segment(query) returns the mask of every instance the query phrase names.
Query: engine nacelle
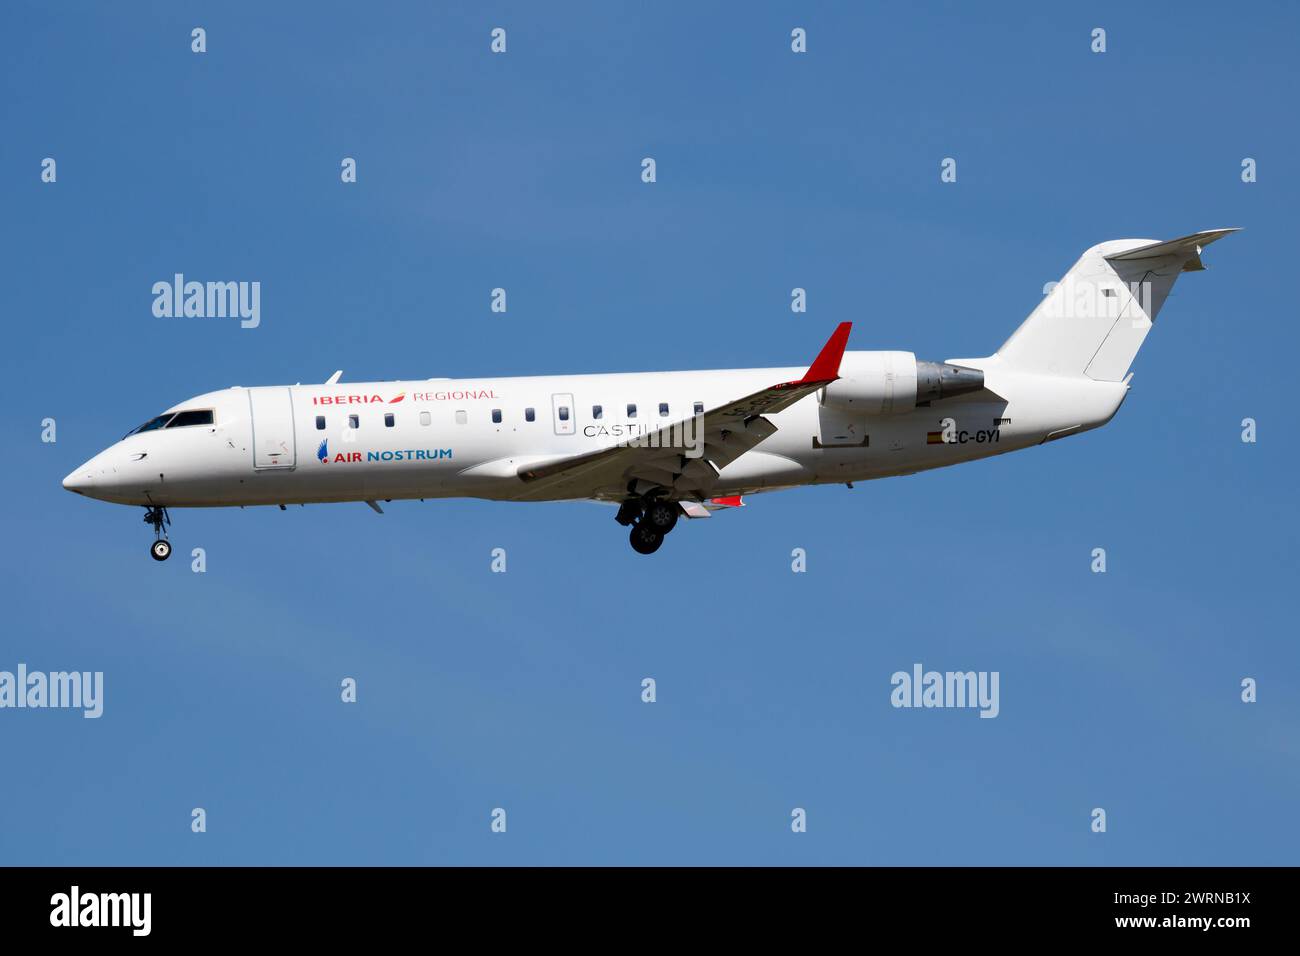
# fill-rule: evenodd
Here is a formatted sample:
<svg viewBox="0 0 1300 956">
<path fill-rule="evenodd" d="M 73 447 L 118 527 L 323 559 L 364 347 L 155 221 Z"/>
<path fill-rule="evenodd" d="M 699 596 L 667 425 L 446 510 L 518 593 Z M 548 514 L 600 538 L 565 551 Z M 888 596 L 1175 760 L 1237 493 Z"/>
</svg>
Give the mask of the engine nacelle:
<svg viewBox="0 0 1300 956">
<path fill-rule="evenodd" d="M 897 351 L 856 351 L 845 353 L 841 362 L 838 379 L 823 390 L 822 403 L 845 411 L 874 416 L 909 412 L 915 407 L 917 392 L 917 363 L 913 353 Z"/>
<path fill-rule="evenodd" d="M 897 351 L 845 352 L 840 367 L 840 378 L 823 389 L 822 404 L 857 414 L 872 416 L 906 413 L 923 404 L 983 389 L 983 371 L 960 366 L 916 360 L 914 353 Z"/>
</svg>

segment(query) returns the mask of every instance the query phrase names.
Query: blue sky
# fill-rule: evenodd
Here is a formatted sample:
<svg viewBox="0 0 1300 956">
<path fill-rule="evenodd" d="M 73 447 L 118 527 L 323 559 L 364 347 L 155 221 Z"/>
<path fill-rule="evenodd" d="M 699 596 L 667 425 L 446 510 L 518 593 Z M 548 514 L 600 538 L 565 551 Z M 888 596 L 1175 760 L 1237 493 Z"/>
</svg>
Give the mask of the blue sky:
<svg viewBox="0 0 1300 956">
<path fill-rule="evenodd" d="M 0 471 L 6 618 L 0 668 L 104 671 L 104 714 L 1 710 L 0 862 L 24 864 L 765 864 L 1295 864 L 1298 739 L 1293 391 L 1297 124 L 1294 6 L 1081 4 L 652 4 L 128 4 L 14 2 L 0 12 L 0 237 L 8 468 Z M 1224 225 L 1246 228 L 1207 251 L 1208 272 L 1182 278 L 1136 363 L 1131 397 L 1108 428 L 1046 447 L 927 475 L 755 497 L 744 511 L 681 527 L 651 560 L 634 554 L 609 509 L 588 504 L 394 503 L 381 518 L 361 504 L 175 513 L 173 560 L 155 565 L 138 511 L 67 495 L 59 478 L 133 426 L 186 396 L 225 386 L 320 381 L 338 367 L 351 380 L 799 364 L 810 359 L 838 321 L 854 321 L 853 348 L 904 348 L 931 360 L 991 353 L 1086 247 L 1109 238 L 1165 238 Z M 912 667 L 1001 672 L 1001 716 L 890 707 L 890 674 Z M 150 286 L 173 275 L 262 282 L 262 324 L 154 318 Z M 487 52 L 494 26 L 509 31 L 505 56 Z M 495 286 L 508 288 L 509 313 L 488 311 Z M 208 53 L 189 52 L 192 27 L 207 28 Z M 339 182 L 342 157 L 357 158 L 358 183 Z M 1089 573 L 1092 548 L 1107 548 L 1108 573 Z M 808 29 L 808 54 L 789 51 L 794 26 Z M 338 700 L 343 677 L 359 681 L 355 706 Z M 508 549 L 508 573 L 489 573 L 494 547 Z M 806 315 L 788 308 L 794 286 L 809 290 Z M 958 160 L 958 182 L 939 183 L 942 158 Z M 208 811 L 208 833 L 190 833 L 191 808 Z M 1107 809 L 1108 832 L 1089 832 L 1091 808 Z M 206 549 L 208 572 L 190 573 L 190 548 Z M 790 832 L 791 808 L 807 809 L 808 833 Z M 507 809 L 507 834 L 489 832 L 492 808 Z M 642 157 L 657 159 L 658 183 L 640 182 Z M 1246 676 L 1259 681 L 1258 704 L 1238 699 Z M 1239 440 L 1245 416 L 1259 420 L 1258 443 Z M 1258 160 L 1258 183 L 1241 183 L 1242 158 Z M 1107 29 L 1107 53 L 1090 52 L 1092 28 Z M 57 444 L 40 442 L 43 418 L 57 419 Z M 57 159 L 57 183 L 39 182 L 45 156 Z M 790 572 L 794 547 L 807 550 L 808 573 Z M 657 679 L 658 702 L 640 702 L 645 676 Z"/>
</svg>

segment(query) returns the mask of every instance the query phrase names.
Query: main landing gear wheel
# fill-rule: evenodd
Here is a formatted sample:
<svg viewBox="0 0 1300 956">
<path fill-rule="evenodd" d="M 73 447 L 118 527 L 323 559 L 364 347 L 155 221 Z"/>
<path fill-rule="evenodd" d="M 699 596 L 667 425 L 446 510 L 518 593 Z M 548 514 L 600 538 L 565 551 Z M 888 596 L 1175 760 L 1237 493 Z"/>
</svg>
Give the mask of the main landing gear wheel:
<svg viewBox="0 0 1300 956">
<path fill-rule="evenodd" d="M 680 509 L 675 502 L 657 500 L 647 503 L 641 523 L 648 525 L 662 536 L 667 534 L 674 528 L 680 514 Z"/>
<path fill-rule="evenodd" d="M 156 538 L 150 549 L 151 556 L 157 561 L 164 561 L 170 556 L 172 548 L 165 536 L 165 530 L 170 524 L 170 518 L 165 508 L 159 507 L 148 507 L 144 516 L 144 521 L 153 527 Z"/>
<path fill-rule="evenodd" d="M 643 521 L 632 526 L 630 534 L 630 542 L 633 549 L 641 554 L 651 554 L 658 550 L 663 541 L 663 535 Z"/>
</svg>

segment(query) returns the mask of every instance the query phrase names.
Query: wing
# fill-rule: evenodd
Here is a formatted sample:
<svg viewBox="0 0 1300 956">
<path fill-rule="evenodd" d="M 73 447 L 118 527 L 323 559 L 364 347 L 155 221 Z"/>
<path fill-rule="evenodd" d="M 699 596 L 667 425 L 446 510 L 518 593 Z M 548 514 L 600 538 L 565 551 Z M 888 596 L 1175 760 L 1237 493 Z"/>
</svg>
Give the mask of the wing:
<svg viewBox="0 0 1300 956">
<path fill-rule="evenodd" d="M 801 380 L 778 383 L 694 417 L 677 422 L 631 440 L 588 453 L 520 467 L 517 475 L 527 486 L 518 497 L 522 500 L 549 498 L 576 485 L 591 489 L 610 489 L 612 494 L 621 494 L 630 482 L 638 479 L 670 489 L 673 497 L 706 498 L 720 471 L 778 430 L 765 416 L 779 412 L 837 379 L 852 323 L 841 322 Z"/>
</svg>

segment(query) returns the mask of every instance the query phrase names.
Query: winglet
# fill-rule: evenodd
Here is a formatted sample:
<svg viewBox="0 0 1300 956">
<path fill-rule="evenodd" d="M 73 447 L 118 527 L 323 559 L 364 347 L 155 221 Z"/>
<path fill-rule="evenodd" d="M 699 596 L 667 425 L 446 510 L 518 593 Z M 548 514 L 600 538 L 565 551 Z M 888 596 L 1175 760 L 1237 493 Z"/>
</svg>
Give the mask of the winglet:
<svg viewBox="0 0 1300 956">
<path fill-rule="evenodd" d="M 843 322 L 838 326 L 812 364 L 801 381 L 804 384 L 816 382 L 830 382 L 836 380 L 852 326 L 852 322 Z"/>
</svg>

